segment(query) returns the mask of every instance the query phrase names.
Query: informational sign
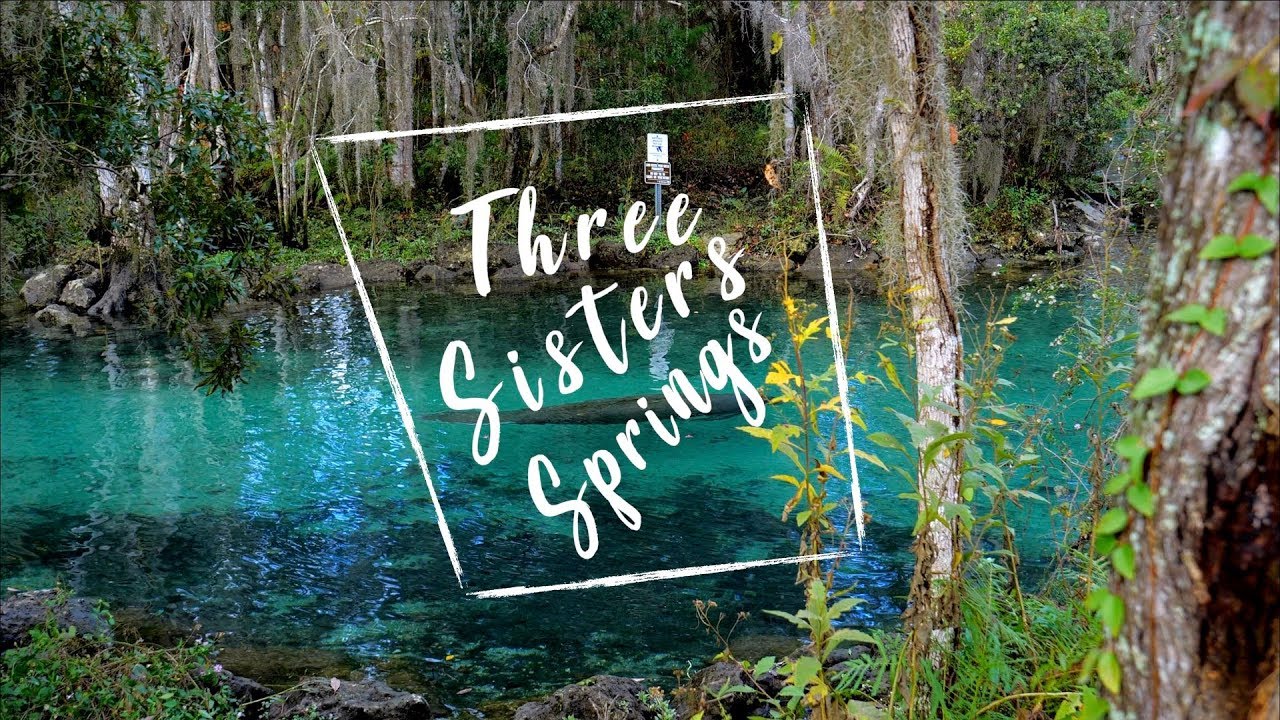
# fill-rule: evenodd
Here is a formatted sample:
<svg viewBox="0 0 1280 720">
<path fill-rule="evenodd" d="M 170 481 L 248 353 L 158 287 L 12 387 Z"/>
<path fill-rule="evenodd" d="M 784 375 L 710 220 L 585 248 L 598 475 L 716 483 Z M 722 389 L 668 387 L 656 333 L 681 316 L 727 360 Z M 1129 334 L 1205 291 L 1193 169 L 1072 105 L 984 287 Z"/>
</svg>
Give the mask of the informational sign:
<svg viewBox="0 0 1280 720">
<path fill-rule="evenodd" d="M 660 163 L 664 164 L 669 163 L 668 147 L 668 138 L 667 134 L 653 133 L 647 134 L 647 163 Z"/>
<path fill-rule="evenodd" d="M 648 184 L 661 186 L 671 184 L 671 167 L 670 163 L 662 162 L 646 162 L 644 166 L 644 182 Z"/>
</svg>

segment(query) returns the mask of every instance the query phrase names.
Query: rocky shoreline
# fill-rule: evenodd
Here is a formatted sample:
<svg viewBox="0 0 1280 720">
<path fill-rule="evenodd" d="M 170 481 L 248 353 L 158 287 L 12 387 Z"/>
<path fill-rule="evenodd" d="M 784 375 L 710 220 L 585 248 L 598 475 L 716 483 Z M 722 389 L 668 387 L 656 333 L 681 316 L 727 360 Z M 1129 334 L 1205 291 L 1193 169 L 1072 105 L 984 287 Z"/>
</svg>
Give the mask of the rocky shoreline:
<svg viewBox="0 0 1280 720">
<path fill-rule="evenodd" d="M 386 682 L 359 672 L 346 672 L 343 677 L 313 675 L 319 668 L 310 665 L 259 669 L 274 676 L 273 686 L 234 673 L 241 670 L 232 653 L 224 649 L 218 656 L 215 683 L 226 687 L 248 720 L 286 720 L 320 718 L 328 720 L 430 720 L 434 718 L 457 718 L 461 720 L 619 720 L 687 720 L 692 717 L 737 719 L 765 713 L 763 698 L 777 695 L 785 681 L 773 670 L 752 679 L 737 662 L 720 661 L 695 671 L 670 693 L 637 679 L 600 674 L 526 701 L 481 702 L 467 707 L 464 690 L 446 700 L 443 694 L 425 687 L 416 692 L 395 689 Z M 108 645 L 130 635 L 162 649 L 184 642 L 209 642 L 198 627 L 183 629 L 169 622 L 160 633 L 130 620 L 127 609 L 109 623 L 99 611 L 100 602 L 51 589 L 19 592 L 10 588 L 0 606 L 0 652 L 27 644 L 31 630 L 53 619 L 59 629 L 75 628 L 78 636 Z M 834 653 L 827 664 L 833 668 L 876 650 L 858 645 Z M 859 717 L 878 719 L 884 715 L 876 705 L 866 702 Z M 723 691 L 735 687 L 756 686 L 757 693 Z M 806 652 L 799 639 L 792 644 L 791 656 Z M 280 677 L 287 677 L 288 687 L 281 687 Z"/>
<path fill-rule="evenodd" d="M 525 293 L 532 287 L 567 286 L 620 275 L 652 275 L 671 271 L 688 261 L 696 277 L 716 275 L 701 251 L 689 245 L 635 254 L 628 252 L 619 242 L 605 240 L 597 244 L 587 262 L 567 257 L 555 275 L 524 275 L 515 245 L 492 246 L 488 255 L 488 270 L 495 294 Z M 8 314 L 28 314 L 32 328 L 70 333 L 80 338 L 94 333 L 113 320 L 94 316 L 93 307 L 110 283 L 105 268 L 85 261 L 52 265 L 29 273 L 19 292 L 20 303 L 8 309 Z M 475 293 L 471 247 L 457 244 L 439 249 L 431 260 L 366 260 L 357 262 L 365 286 L 398 285 L 425 287 L 442 292 L 464 294 Z M 1077 262 L 1088 246 L 1101 244 L 1100 235 L 1076 231 L 1062 248 L 1027 257 L 1000 253 L 988 248 L 977 254 L 966 251 L 956 264 L 961 277 L 999 271 L 1032 272 Z M 877 250 L 844 244 L 833 244 L 828 248 L 832 277 L 838 288 L 865 296 L 877 293 L 884 260 Z M 748 277 L 776 280 L 786 274 L 793 285 L 820 287 L 823 281 L 822 264 L 816 247 L 805 255 L 786 259 L 747 252 L 737 262 L 738 269 Z M 353 275 L 345 263 L 308 263 L 292 271 L 296 298 L 346 290 L 354 287 Z M 227 308 L 231 313 L 265 305 L 267 301 L 245 297 Z M 732 255 L 744 239 L 737 233 L 726 235 L 727 255 Z"/>
<path fill-rule="evenodd" d="M 488 254 L 488 271 L 495 294 L 526 292 L 530 287 L 578 284 L 597 278 L 631 274 L 653 274 L 671 271 L 688 261 L 696 277 L 714 275 L 701 251 L 689 244 L 657 252 L 629 253 L 618 241 L 599 241 L 587 262 L 568 257 L 552 277 L 538 272 L 531 276 L 523 274 L 516 245 L 494 245 Z M 48 266 L 30 274 L 20 289 L 21 311 L 29 314 L 33 328 L 62 330 L 81 337 L 91 334 L 101 325 L 92 308 L 110 283 L 104 268 L 86 261 Z M 462 294 L 475 293 L 471 247 L 456 244 L 438 249 L 433 260 L 369 260 L 357 262 L 365 286 L 409 285 Z M 830 256 L 833 278 L 863 293 L 874 293 L 881 256 L 874 250 L 861 251 L 850 246 L 838 245 L 831 248 Z M 293 270 L 297 298 L 354 288 L 353 274 L 345 263 L 307 263 Z M 744 253 L 737 266 L 745 275 L 780 277 L 784 271 L 782 259 Z M 796 281 L 822 283 L 822 270 L 816 251 L 798 260 L 788 258 L 786 270 Z M 248 297 L 227 308 L 233 312 L 264 303 Z M 726 239 L 731 255 L 743 238 L 731 233 Z"/>
</svg>

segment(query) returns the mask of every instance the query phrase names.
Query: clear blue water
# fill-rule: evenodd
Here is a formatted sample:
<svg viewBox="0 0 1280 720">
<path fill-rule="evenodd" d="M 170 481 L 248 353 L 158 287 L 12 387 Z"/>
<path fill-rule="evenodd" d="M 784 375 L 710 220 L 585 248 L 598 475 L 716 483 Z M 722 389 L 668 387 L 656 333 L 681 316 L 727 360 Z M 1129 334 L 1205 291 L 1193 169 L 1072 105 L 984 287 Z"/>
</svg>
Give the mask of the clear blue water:
<svg viewBox="0 0 1280 720">
<path fill-rule="evenodd" d="M 48 586 L 58 580 L 78 592 L 173 617 L 198 618 L 206 632 L 227 632 L 227 642 L 345 650 L 360 658 L 396 658 L 445 688 L 475 687 L 480 695 L 523 695 L 603 671 L 668 680 L 672 670 L 701 662 L 716 649 L 691 612 L 694 598 L 714 600 L 725 613 L 751 612 L 738 636 L 789 632 L 760 610 L 795 607 L 801 598 L 791 566 L 613 588 L 494 600 L 469 598 L 458 588 L 444 552 L 430 501 L 354 292 L 307 298 L 293 314 L 272 310 L 250 316 L 262 345 L 248 383 L 231 395 L 205 397 L 173 350 L 153 334 L 123 330 L 82 340 L 38 337 L 12 321 L 5 329 L 0 365 L 1 574 L 7 586 Z M 548 403 L 653 394 L 670 366 L 697 375 L 697 349 L 728 334 L 728 308 L 711 285 L 698 284 L 688 292 L 695 313 L 685 320 L 666 310 L 669 333 L 648 344 L 631 335 L 629 373 L 610 374 L 591 345 L 582 320 L 563 318 L 577 288 L 506 295 L 440 294 L 412 288 L 372 288 L 375 305 L 466 572 L 467 590 L 567 582 L 621 573 L 794 555 L 795 527 L 778 519 L 788 488 L 766 478 L 789 467 L 766 443 L 736 430 L 741 418 L 681 422 L 680 446 L 669 448 L 646 431 L 637 442 L 650 467 L 641 473 L 624 461 L 620 493 L 644 515 L 640 531 L 627 530 L 593 490 L 586 494 L 599 522 L 600 551 L 589 561 L 574 553 L 569 517 L 541 518 L 529 498 L 525 464 L 533 454 L 547 453 L 566 482 L 550 499 L 571 499 L 585 478 L 581 459 L 614 445 L 615 426 L 503 425 L 500 454 L 491 465 L 480 467 L 470 458 L 471 425 L 430 422 L 425 416 L 446 410 L 437 382 L 441 355 L 450 340 L 464 339 L 472 350 L 479 377 L 462 386 L 478 394 L 506 379 L 497 401 L 503 409 L 520 408 L 505 353 L 518 349 L 525 372 L 547 384 Z M 862 478 L 872 522 L 865 547 L 840 572 L 866 601 L 857 620 L 870 625 L 895 623 L 909 579 L 913 504 L 898 499 L 900 481 L 864 466 Z M 1051 375 L 1062 357 L 1048 345 L 1070 323 L 1069 303 L 1019 309 L 1019 340 L 1005 362 L 1017 401 L 1047 407 L 1059 393 Z M 554 391 L 557 368 L 541 350 L 544 336 L 555 328 L 586 344 L 576 357 L 587 378 L 583 389 L 567 400 Z M 878 299 L 858 299 L 849 368 L 873 370 L 884 306 Z M 1019 518 L 1027 567 L 1047 561 L 1055 546 L 1048 509 L 1041 506 Z M 877 389 L 853 397 L 873 430 L 902 431 L 885 407 L 901 401 Z M 782 329 L 777 302 L 764 293 L 738 302 L 772 334 Z M 606 327 L 617 329 L 633 279 L 605 301 Z M 980 313 L 984 289 L 968 290 L 970 312 Z M 754 381 L 762 381 L 766 367 L 739 360 Z"/>
</svg>

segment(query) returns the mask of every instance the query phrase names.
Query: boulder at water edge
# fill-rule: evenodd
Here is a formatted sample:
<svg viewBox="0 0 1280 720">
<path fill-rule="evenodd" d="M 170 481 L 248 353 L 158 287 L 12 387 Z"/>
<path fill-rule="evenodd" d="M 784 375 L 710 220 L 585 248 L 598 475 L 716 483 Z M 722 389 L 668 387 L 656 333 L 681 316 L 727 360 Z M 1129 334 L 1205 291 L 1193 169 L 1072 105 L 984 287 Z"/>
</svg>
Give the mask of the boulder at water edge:
<svg viewBox="0 0 1280 720">
<path fill-rule="evenodd" d="M 60 597 L 56 590 L 37 590 L 13 594 L 0 603 L 0 652 L 28 643 L 30 630 L 43 624 L 51 613 L 59 628 L 75 627 L 78 633 L 83 635 L 111 637 L 111 626 L 95 611 L 96 603 L 93 599 Z"/>
<path fill-rule="evenodd" d="M 66 284 L 59 298 L 60 303 L 68 307 L 83 311 L 88 309 L 93 303 L 97 296 L 85 279 L 74 279 Z"/>
<path fill-rule="evenodd" d="M 71 273 L 71 269 L 69 265 L 60 264 L 49 267 L 38 273 L 25 282 L 20 291 L 21 296 L 27 305 L 34 308 L 41 308 L 54 302 L 58 299 L 64 284 Z"/>
<path fill-rule="evenodd" d="M 68 328 L 78 336 L 88 335 L 92 327 L 91 320 L 75 313 L 63 305 L 55 304 L 50 304 L 38 311 L 33 317 L 34 322 L 38 325 L 45 328 Z"/>
<path fill-rule="evenodd" d="M 268 717 L 274 720 L 317 717 L 333 720 L 427 720 L 448 714 L 444 707 L 435 707 L 420 694 L 397 691 L 381 682 L 373 680 L 349 681 L 332 678 L 310 678 L 286 693 L 270 707 Z"/>
<path fill-rule="evenodd" d="M 645 720 L 646 716 L 640 701 L 641 683 L 631 679 L 605 675 L 599 675 L 577 684 L 566 686 L 541 701 L 527 703 L 516 710 L 514 720 L 562 720 L 568 716 L 579 720 Z"/>
</svg>

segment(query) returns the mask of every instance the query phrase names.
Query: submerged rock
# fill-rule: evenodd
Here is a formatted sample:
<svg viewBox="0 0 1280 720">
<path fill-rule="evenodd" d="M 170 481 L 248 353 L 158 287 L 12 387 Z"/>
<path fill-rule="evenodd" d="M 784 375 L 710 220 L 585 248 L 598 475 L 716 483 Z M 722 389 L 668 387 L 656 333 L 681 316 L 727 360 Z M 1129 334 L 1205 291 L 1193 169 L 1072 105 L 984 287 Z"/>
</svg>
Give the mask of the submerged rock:
<svg viewBox="0 0 1280 720">
<path fill-rule="evenodd" d="M 733 657 L 744 660 L 749 660 L 753 662 L 767 656 L 772 656 L 777 658 L 788 657 L 799 651 L 804 647 L 804 643 L 794 635 L 770 634 L 751 634 L 733 637 L 730 647 Z"/>
<path fill-rule="evenodd" d="M 434 706 L 422 695 L 394 690 L 381 682 L 373 680 L 349 681 L 332 678 L 309 678 L 292 690 L 285 693 L 272 703 L 266 717 L 276 720 L 299 718 L 321 717 L 330 720 L 426 720 L 447 715 L 447 709 Z"/>
<path fill-rule="evenodd" d="M 17 593 L 5 599 L 0 605 L 0 652 L 28 643 L 30 630 L 44 623 L 51 612 L 60 628 L 75 627 L 78 633 L 90 636 L 112 637 L 112 628 L 96 611 L 96 601 L 88 598 L 60 598 L 56 590 L 37 590 Z"/>
<path fill-rule="evenodd" d="M 561 720 L 571 716 L 579 720 L 647 720 L 639 697 L 643 689 L 640 683 L 631 679 L 599 674 L 578 684 L 566 686 L 541 701 L 526 703 L 516 710 L 514 720 Z"/>
<path fill-rule="evenodd" d="M 230 672 L 252 678 L 266 685 L 280 689 L 292 686 L 299 677 L 314 677 L 318 676 L 348 678 L 361 667 L 355 659 L 341 652 L 317 647 L 292 647 L 276 645 L 229 644 L 219 648 L 218 661 Z"/>
<path fill-rule="evenodd" d="M 46 269 L 35 275 L 25 282 L 20 291 L 21 296 L 26 304 L 33 308 L 41 308 L 55 302 L 58 298 L 64 284 L 71 273 L 71 266 L 63 264 L 59 264 Z"/>
</svg>

